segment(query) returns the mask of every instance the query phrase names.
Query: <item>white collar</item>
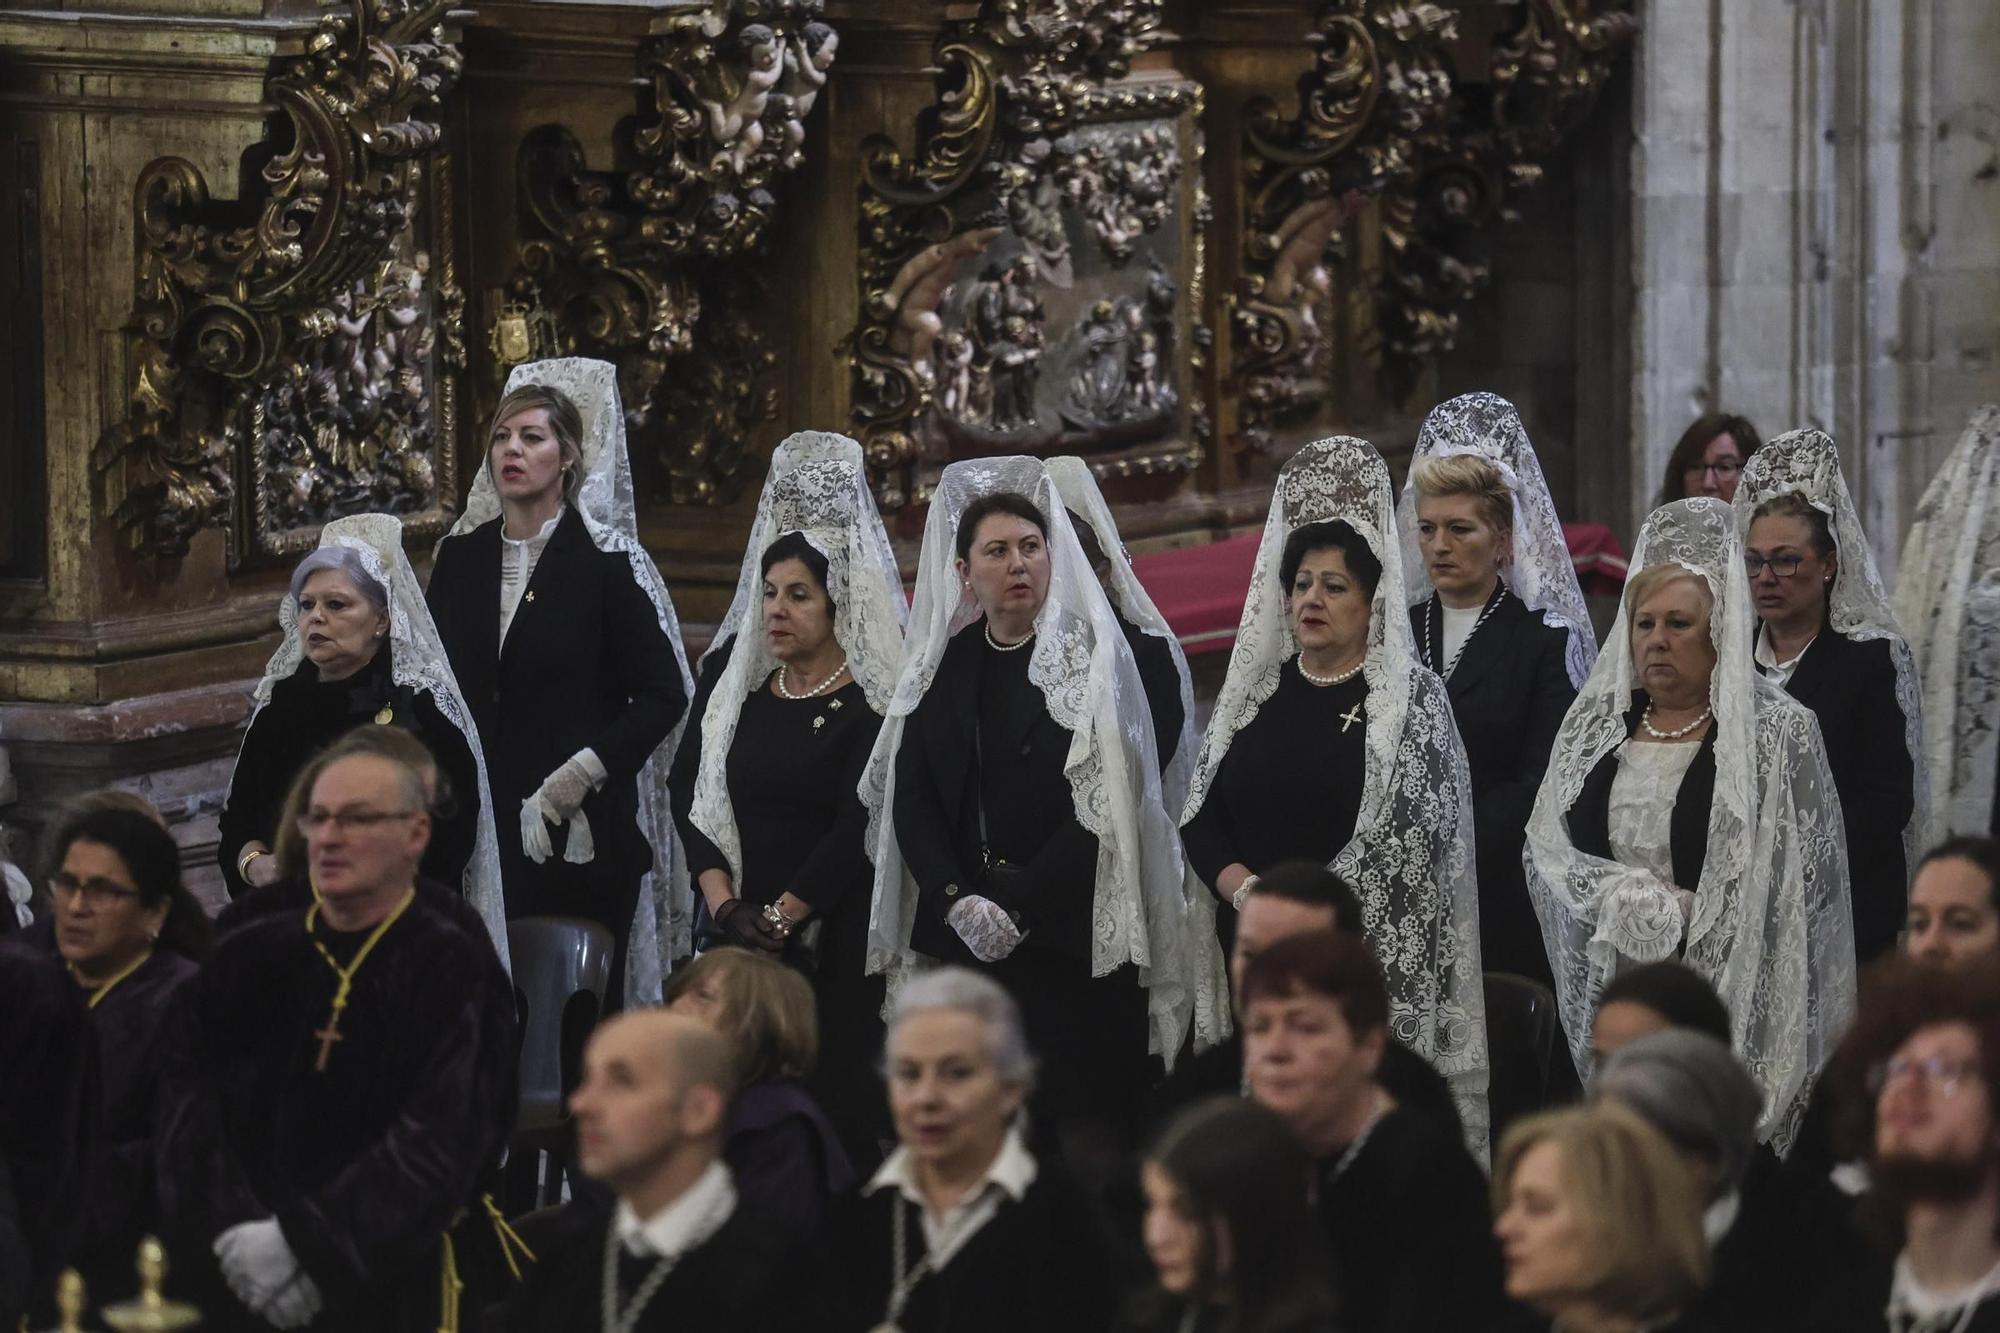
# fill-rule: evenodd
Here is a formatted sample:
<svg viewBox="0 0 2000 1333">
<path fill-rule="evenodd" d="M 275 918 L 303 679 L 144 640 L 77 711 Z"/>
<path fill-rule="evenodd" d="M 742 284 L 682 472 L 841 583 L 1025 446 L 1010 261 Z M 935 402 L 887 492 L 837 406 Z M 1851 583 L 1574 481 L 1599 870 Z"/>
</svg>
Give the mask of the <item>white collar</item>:
<svg viewBox="0 0 2000 1333">
<path fill-rule="evenodd" d="M 1896 1259 L 1889 1306 L 1890 1312 L 1906 1312 L 1921 1319 L 1932 1320 L 1961 1311 L 1968 1312 L 2000 1290 L 2000 1264 L 1989 1270 L 1984 1276 L 1968 1286 L 1949 1292 L 1937 1292 L 1924 1287 L 1916 1277 L 1909 1262 L 1908 1251 L 1904 1250 Z"/>
<path fill-rule="evenodd" d="M 1817 634 L 1811 639 L 1789 660 L 1780 663 L 1775 656 L 1775 651 L 1771 648 L 1768 627 L 1760 625 L 1754 641 L 1753 656 L 1757 666 L 1781 672 L 1789 676 L 1805 653 L 1816 640 Z"/>
<path fill-rule="evenodd" d="M 628 1202 L 620 1198 L 614 1220 L 616 1235 L 629 1253 L 660 1258 L 678 1257 L 702 1246 L 727 1222 L 736 1205 L 736 1192 L 728 1166 L 718 1158 L 683 1194 L 642 1222 Z"/>
<path fill-rule="evenodd" d="M 1009 1126 L 1000 1148 L 981 1179 L 963 1197 L 962 1203 L 974 1201 L 996 1186 L 1016 1201 L 1022 1199 L 1038 1175 L 1038 1167 L 1016 1124 Z M 873 1194 L 892 1185 L 907 1199 L 923 1207 L 929 1207 L 916 1179 L 914 1160 L 906 1148 L 898 1146 L 864 1187 L 864 1194 Z"/>
<path fill-rule="evenodd" d="M 503 542 L 515 547 L 538 546 L 547 542 L 562 519 L 565 506 L 559 506 L 558 510 L 541 528 L 533 537 L 517 539 L 507 535 L 504 514 L 502 520 L 501 535 Z"/>
<path fill-rule="evenodd" d="M 1717 1200 L 1704 1212 L 1703 1229 L 1707 1243 L 1712 1247 L 1718 1244 L 1729 1234 L 1739 1217 L 1741 1206 L 1741 1192 L 1733 1190 Z"/>
</svg>

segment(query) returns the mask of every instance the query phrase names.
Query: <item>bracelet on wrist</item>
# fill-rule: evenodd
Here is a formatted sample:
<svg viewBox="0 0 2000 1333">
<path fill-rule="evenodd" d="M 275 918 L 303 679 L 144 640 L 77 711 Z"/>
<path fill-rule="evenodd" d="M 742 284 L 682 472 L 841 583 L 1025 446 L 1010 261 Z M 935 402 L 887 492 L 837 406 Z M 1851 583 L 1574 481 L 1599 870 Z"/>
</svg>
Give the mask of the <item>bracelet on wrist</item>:
<svg viewBox="0 0 2000 1333">
<path fill-rule="evenodd" d="M 1232 909 L 1240 912 L 1247 898 L 1259 881 L 1259 876 L 1253 873 L 1245 877 L 1231 896 L 1231 903 Z"/>
<path fill-rule="evenodd" d="M 785 914 L 777 901 L 775 899 L 764 908 L 762 915 L 764 920 L 774 928 L 780 936 L 789 936 L 795 925 L 794 921 Z"/>
<path fill-rule="evenodd" d="M 248 881 L 248 867 L 258 858 L 270 854 L 262 850 L 252 849 L 240 857 L 237 863 L 238 878 Z"/>
</svg>

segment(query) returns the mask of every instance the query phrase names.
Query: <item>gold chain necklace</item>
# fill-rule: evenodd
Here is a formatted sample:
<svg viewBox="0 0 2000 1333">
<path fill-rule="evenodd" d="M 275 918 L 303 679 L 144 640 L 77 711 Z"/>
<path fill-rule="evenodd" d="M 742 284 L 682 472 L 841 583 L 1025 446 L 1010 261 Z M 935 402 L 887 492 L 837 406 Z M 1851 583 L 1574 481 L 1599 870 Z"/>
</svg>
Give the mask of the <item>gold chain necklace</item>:
<svg viewBox="0 0 2000 1333">
<path fill-rule="evenodd" d="M 314 936 L 314 926 L 323 904 L 316 901 L 306 914 L 306 930 L 316 949 L 339 980 L 326 1026 L 313 1032 L 320 1044 L 314 1067 L 316 1072 L 325 1072 L 333 1042 L 344 1039 L 338 1027 L 341 1016 L 348 1003 L 354 977 L 373 949 L 412 903 L 416 890 L 412 887 L 387 917 L 375 927 L 347 966 L 342 967 L 320 939 Z"/>
<path fill-rule="evenodd" d="M 87 1008 L 94 1010 L 113 989 L 144 965 L 153 955 L 154 950 L 149 947 L 140 956 L 95 989 L 87 1002 Z M 70 967 L 72 975 L 76 975 L 74 966 Z"/>
</svg>

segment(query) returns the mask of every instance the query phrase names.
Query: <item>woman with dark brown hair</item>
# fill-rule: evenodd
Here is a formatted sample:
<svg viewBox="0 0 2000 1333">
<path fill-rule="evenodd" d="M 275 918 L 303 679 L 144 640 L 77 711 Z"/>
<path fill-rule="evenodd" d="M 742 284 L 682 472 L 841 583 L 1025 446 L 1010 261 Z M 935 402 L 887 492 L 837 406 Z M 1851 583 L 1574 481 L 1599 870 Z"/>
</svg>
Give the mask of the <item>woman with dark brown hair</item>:
<svg viewBox="0 0 2000 1333">
<path fill-rule="evenodd" d="M 1711 412 L 1700 417 L 1687 428 L 1670 455 L 1664 473 L 1658 505 L 1696 496 L 1712 496 L 1727 502 L 1733 500 L 1742 468 L 1763 443 L 1755 428 L 1745 417 L 1729 413 Z"/>
</svg>

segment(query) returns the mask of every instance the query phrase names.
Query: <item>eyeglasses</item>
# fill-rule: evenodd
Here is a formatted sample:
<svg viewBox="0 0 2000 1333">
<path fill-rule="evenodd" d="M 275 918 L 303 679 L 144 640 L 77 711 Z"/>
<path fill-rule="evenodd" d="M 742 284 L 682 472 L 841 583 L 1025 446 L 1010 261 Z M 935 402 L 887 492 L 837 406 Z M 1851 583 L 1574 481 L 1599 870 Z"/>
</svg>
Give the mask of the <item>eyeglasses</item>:
<svg viewBox="0 0 2000 1333">
<path fill-rule="evenodd" d="M 330 811 L 314 809 L 299 816 L 296 822 L 299 832 L 310 837 L 331 826 L 337 830 L 350 831 L 367 831 L 387 821 L 410 818 L 421 812 L 417 810 L 392 811 L 358 810 Z"/>
<path fill-rule="evenodd" d="M 50 877 L 49 886 L 53 896 L 68 897 L 79 897 L 93 908 L 106 908 L 126 899 L 135 899 L 141 896 L 138 890 L 97 876 L 83 881 L 65 872 L 59 872 Z"/>
<path fill-rule="evenodd" d="M 1743 561 L 1747 576 L 1752 579 L 1756 579 L 1767 566 L 1774 576 L 1780 578 L 1791 578 L 1798 572 L 1805 557 L 1797 554 L 1782 555 L 1766 558 L 1753 553 L 1744 555 Z"/>
<path fill-rule="evenodd" d="M 1699 463 L 1691 464 L 1684 469 L 1684 476 L 1697 479 L 1707 472 L 1713 472 L 1719 480 L 1726 480 L 1735 476 L 1742 470 L 1742 463 L 1730 459 L 1714 463 Z"/>
<path fill-rule="evenodd" d="M 1891 1084 L 1914 1074 L 1927 1088 L 1945 1097 L 1955 1096 L 1968 1081 L 1981 1071 L 1978 1060 L 1952 1060 L 1938 1055 L 1923 1060 L 1895 1057 L 1874 1066 L 1869 1072 L 1868 1085 L 1871 1091 L 1878 1095 Z"/>
</svg>

